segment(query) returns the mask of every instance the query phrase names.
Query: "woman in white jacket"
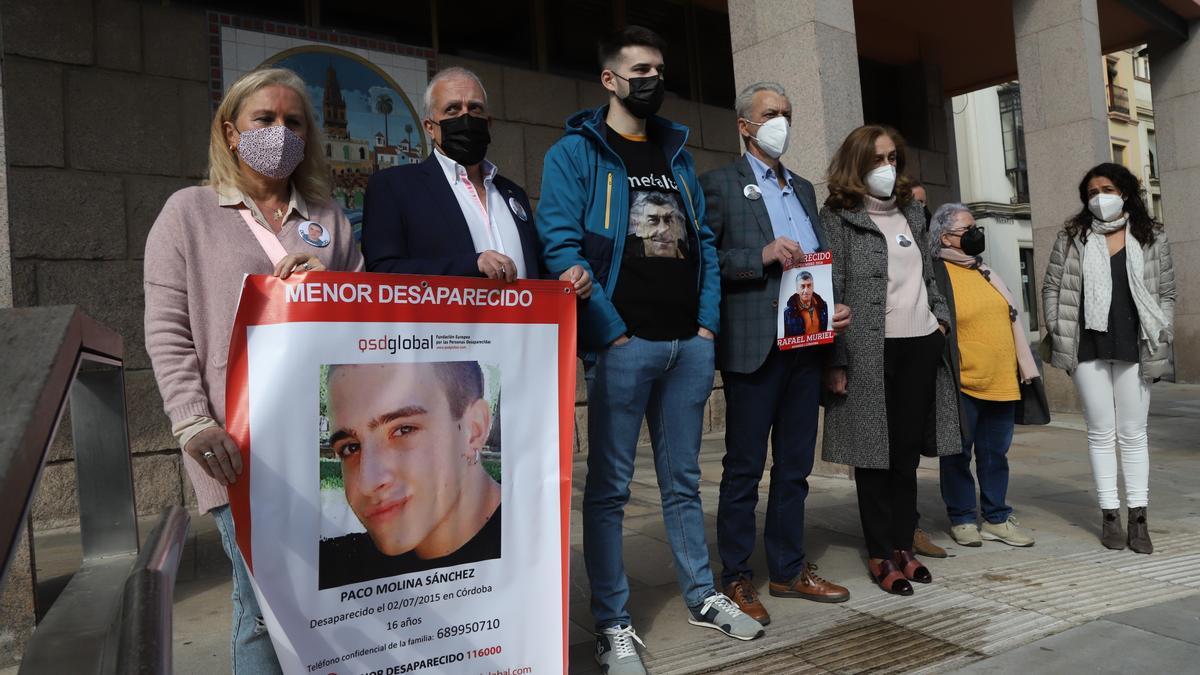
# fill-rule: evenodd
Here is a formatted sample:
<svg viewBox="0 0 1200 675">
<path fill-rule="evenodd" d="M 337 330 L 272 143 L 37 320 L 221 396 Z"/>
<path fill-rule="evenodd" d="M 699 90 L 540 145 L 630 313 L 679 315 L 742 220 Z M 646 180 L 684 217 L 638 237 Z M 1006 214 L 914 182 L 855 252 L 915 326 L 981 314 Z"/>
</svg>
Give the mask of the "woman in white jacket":
<svg viewBox="0 0 1200 675">
<path fill-rule="evenodd" d="M 1140 554 L 1153 552 L 1146 519 L 1149 469 L 1147 430 L 1150 384 L 1166 372 L 1173 333 L 1175 282 L 1169 247 L 1161 224 L 1154 221 L 1145 208 L 1138 179 L 1121 164 L 1103 163 L 1088 171 L 1079 185 L 1082 210 L 1064 224 L 1052 251 L 1043 286 L 1043 307 L 1051 341 L 1051 364 L 1072 374 L 1082 404 L 1088 435 L 1089 450 L 1102 516 L 1102 543 L 1110 549 L 1129 547 Z M 1116 448 L 1119 443 L 1128 515 L 1128 534 L 1122 531 L 1119 515 Z"/>
</svg>

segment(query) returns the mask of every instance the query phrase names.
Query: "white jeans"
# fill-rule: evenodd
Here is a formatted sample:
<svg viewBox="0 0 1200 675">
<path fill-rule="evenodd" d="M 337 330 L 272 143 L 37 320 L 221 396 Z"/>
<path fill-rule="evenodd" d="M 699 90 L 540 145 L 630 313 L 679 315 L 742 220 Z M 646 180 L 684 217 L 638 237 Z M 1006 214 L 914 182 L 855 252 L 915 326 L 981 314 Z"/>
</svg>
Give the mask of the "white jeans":
<svg viewBox="0 0 1200 675">
<path fill-rule="evenodd" d="M 1147 422 L 1150 395 L 1149 384 L 1140 378 L 1138 364 L 1115 361 L 1092 360 L 1078 364 L 1073 377 L 1082 404 L 1087 430 L 1089 449 L 1099 503 L 1102 509 L 1116 509 L 1120 507 L 1117 484 L 1117 467 L 1116 446 L 1119 441 L 1121 466 L 1124 476 L 1127 507 L 1147 507 L 1149 468 Z"/>
</svg>

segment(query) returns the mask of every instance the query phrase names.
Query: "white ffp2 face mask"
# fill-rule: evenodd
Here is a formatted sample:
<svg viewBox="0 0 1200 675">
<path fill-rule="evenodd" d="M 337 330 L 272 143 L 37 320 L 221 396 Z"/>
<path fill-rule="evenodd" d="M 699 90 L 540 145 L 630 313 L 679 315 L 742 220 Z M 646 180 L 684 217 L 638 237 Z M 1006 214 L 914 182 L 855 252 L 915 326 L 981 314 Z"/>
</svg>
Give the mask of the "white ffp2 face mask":
<svg viewBox="0 0 1200 675">
<path fill-rule="evenodd" d="M 1124 210 L 1124 200 L 1120 195 L 1105 193 L 1099 193 L 1091 198 L 1088 203 L 1088 207 L 1094 217 L 1103 222 L 1109 222 L 1118 218 Z"/>
<path fill-rule="evenodd" d="M 897 172 L 895 167 L 890 164 L 884 164 L 871 171 L 865 178 L 865 182 L 869 191 L 872 196 L 883 199 L 890 197 L 893 191 L 896 181 Z"/>
<path fill-rule="evenodd" d="M 778 158 L 787 150 L 789 139 L 789 122 L 785 117 L 779 116 L 762 123 L 747 122 L 752 125 L 757 125 L 758 129 L 755 135 L 756 142 L 766 155 L 774 159 Z"/>
</svg>

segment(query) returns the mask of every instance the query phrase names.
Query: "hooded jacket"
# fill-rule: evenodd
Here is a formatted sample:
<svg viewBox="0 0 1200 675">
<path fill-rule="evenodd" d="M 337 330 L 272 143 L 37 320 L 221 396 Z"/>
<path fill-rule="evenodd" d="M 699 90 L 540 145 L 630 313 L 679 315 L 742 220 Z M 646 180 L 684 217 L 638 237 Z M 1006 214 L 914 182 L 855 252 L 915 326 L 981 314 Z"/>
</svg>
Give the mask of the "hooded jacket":
<svg viewBox="0 0 1200 675">
<path fill-rule="evenodd" d="M 629 189 L 625 164 L 606 141 L 607 105 L 573 114 L 567 121 L 564 136 L 551 147 L 545 157 L 539 202 L 535 219 L 548 271 L 556 276 L 576 264 L 584 265 L 594 280 L 592 296 L 579 304 L 579 348 L 586 355 L 603 349 L 627 331 L 627 326 L 610 299 L 618 281 L 628 225 Z M 654 115 L 647 122 L 648 139 L 664 150 L 686 206 L 690 240 L 697 244 L 697 290 L 699 294 L 698 324 L 716 334 L 719 330 L 720 275 L 713 233 L 704 225 L 704 197 L 698 181 L 693 158 L 685 148 L 688 128 Z"/>
</svg>

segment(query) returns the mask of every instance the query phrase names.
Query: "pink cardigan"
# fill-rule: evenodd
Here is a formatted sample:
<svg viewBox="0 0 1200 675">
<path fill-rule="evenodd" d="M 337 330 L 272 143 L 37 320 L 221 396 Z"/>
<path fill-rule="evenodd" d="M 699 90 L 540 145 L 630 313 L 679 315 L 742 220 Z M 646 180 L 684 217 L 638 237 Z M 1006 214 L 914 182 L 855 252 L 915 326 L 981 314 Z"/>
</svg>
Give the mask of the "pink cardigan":
<svg viewBox="0 0 1200 675">
<path fill-rule="evenodd" d="M 218 193 L 210 186 L 181 189 L 168 199 L 148 235 L 144 259 L 145 341 L 168 418 L 174 426 L 193 416 L 211 417 L 223 426 L 225 418 L 226 363 L 235 312 L 244 274 L 270 274 L 274 267 L 236 208 L 218 204 Z M 331 242 L 321 249 L 303 242 L 296 227 L 303 220 L 293 212 L 277 237 L 288 253 L 314 253 L 329 270 L 362 271 L 363 259 L 345 214 L 331 201 L 305 205 L 308 219 L 321 224 L 330 232 Z M 229 502 L 225 487 L 210 477 L 186 452 L 182 459 L 196 494 L 201 513 Z"/>
</svg>

